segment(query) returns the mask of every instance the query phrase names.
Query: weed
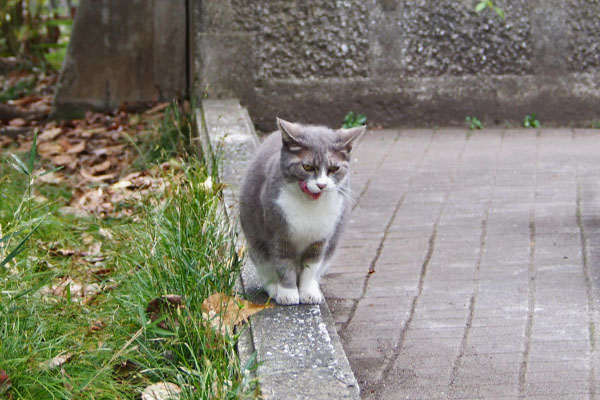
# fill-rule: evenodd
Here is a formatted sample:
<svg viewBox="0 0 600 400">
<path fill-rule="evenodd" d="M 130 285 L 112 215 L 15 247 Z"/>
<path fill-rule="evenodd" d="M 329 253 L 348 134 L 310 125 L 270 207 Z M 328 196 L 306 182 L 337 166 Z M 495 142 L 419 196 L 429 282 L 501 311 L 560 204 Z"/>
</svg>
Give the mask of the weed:
<svg viewBox="0 0 600 400">
<path fill-rule="evenodd" d="M 138 153 L 138 157 L 134 165 L 135 168 L 140 168 L 144 165 L 163 162 L 168 160 L 173 157 L 179 155 L 191 156 L 196 154 L 196 150 L 195 145 L 192 140 L 194 134 L 193 127 L 195 123 L 193 113 L 185 112 L 176 100 L 167 108 L 161 121 L 157 129 L 149 131 L 143 136 L 135 140 L 131 137 L 127 137 L 135 147 Z"/>
<path fill-rule="evenodd" d="M 473 116 L 467 116 L 465 119 L 466 122 L 469 130 L 478 130 L 483 129 L 483 124 L 477 117 Z"/>
<path fill-rule="evenodd" d="M 1 92 L 0 93 L 0 103 L 6 102 L 12 100 L 22 97 L 30 93 L 34 89 L 35 83 L 35 77 L 28 77 L 30 78 L 20 80 L 13 85 L 8 87 Z"/>
<path fill-rule="evenodd" d="M 366 125 L 367 121 L 367 117 L 363 114 L 356 114 L 352 111 L 351 111 L 346 114 L 346 115 L 343 121 L 343 123 L 342 128 L 347 129 L 360 126 Z"/>
<path fill-rule="evenodd" d="M 535 113 L 532 113 L 525 116 L 523 122 L 523 126 L 526 128 L 538 128 L 541 126 L 540 122 L 537 118 Z"/>
<path fill-rule="evenodd" d="M 484 0 L 479 2 L 476 6 L 475 11 L 477 12 L 481 12 L 487 8 L 491 9 L 503 19 L 505 19 L 505 14 L 503 10 L 497 6 L 495 5 L 493 0 Z"/>
</svg>

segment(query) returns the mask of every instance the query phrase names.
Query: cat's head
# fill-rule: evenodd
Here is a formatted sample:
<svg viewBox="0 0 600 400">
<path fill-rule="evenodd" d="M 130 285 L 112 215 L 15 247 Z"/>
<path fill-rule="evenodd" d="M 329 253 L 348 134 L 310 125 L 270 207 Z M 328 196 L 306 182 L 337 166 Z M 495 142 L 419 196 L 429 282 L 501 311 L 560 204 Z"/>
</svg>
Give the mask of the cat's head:
<svg viewBox="0 0 600 400">
<path fill-rule="evenodd" d="M 304 125 L 288 122 L 277 118 L 277 125 L 281 134 L 282 141 L 281 160 L 281 171 L 287 182 L 298 184 L 298 188 L 310 199 L 316 200 L 324 193 L 338 190 L 346 179 L 349 171 L 350 155 L 355 140 L 366 130 L 366 126 L 347 129 L 333 130 L 322 126 Z"/>
</svg>

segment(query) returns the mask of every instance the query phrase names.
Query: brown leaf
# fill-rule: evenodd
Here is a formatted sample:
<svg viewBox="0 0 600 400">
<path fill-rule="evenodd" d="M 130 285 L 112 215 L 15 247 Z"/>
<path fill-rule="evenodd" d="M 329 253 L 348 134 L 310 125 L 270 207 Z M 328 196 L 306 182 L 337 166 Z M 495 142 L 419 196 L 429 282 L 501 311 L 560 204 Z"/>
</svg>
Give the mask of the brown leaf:
<svg viewBox="0 0 600 400">
<path fill-rule="evenodd" d="M 67 166 L 71 167 L 76 165 L 76 161 L 72 156 L 65 154 L 60 154 L 62 155 L 58 155 L 51 158 L 51 162 L 55 165 L 60 166 Z"/>
<path fill-rule="evenodd" d="M 28 123 L 22 118 L 15 118 L 9 121 L 9 123 L 10 126 L 15 126 L 19 127 L 24 126 Z"/>
<path fill-rule="evenodd" d="M 91 152 L 95 155 L 98 156 L 106 155 L 107 156 L 116 155 L 122 153 L 125 146 L 125 145 L 121 144 L 119 145 L 115 145 L 97 149 L 95 149 Z"/>
<path fill-rule="evenodd" d="M 65 353 L 67 354 L 59 355 L 46 362 L 45 367 L 47 370 L 51 370 L 57 368 L 61 366 L 70 360 L 73 356 L 73 354 L 69 353 Z"/>
<path fill-rule="evenodd" d="M 20 106 L 25 106 L 32 103 L 36 102 L 40 100 L 40 96 L 27 96 L 19 99 L 12 100 L 8 103 L 10 104 Z"/>
<path fill-rule="evenodd" d="M 91 171 L 95 176 L 95 174 L 107 171 L 111 167 L 111 163 L 110 160 L 105 160 L 105 161 L 99 164 L 97 164 L 91 167 Z"/>
<path fill-rule="evenodd" d="M 114 366 L 114 370 L 117 376 L 122 379 L 128 379 L 137 372 L 141 370 L 141 367 L 130 360 L 125 361 L 120 363 Z"/>
<path fill-rule="evenodd" d="M 58 127 L 55 128 L 47 129 L 40 134 L 37 139 L 39 144 L 40 143 L 52 140 L 62 132 L 62 128 Z"/>
<path fill-rule="evenodd" d="M 84 141 L 82 141 L 72 146 L 66 150 L 66 153 L 71 154 L 76 154 L 80 153 L 84 151 L 86 146 L 86 142 Z"/>
<path fill-rule="evenodd" d="M 70 206 L 63 206 L 58 209 L 59 213 L 63 215 L 70 215 L 74 216 L 78 218 L 85 218 L 90 216 L 90 214 L 85 210 L 78 207 Z"/>
<path fill-rule="evenodd" d="M 94 296 L 102 291 L 102 289 L 97 283 L 86 284 L 81 282 L 77 282 L 69 277 L 52 286 L 43 288 L 40 293 L 47 295 L 52 295 L 67 298 L 70 292 L 71 301 L 79 301 L 87 297 Z"/>
<path fill-rule="evenodd" d="M 41 170 L 37 177 L 37 180 L 44 183 L 51 184 L 58 184 L 62 182 L 65 178 L 63 174 L 60 172 L 55 171 L 48 173 L 44 174 L 42 173 L 46 171 Z"/>
<path fill-rule="evenodd" d="M 166 103 L 161 103 L 153 107 L 146 111 L 145 112 L 146 116 L 147 115 L 155 114 L 163 110 L 168 107 L 170 103 L 168 102 L 164 102 Z"/>
<path fill-rule="evenodd" d="M 141 396 L 141 400 L 174 400 L 180 398 L 180 394 L 182 390 L 179 386 L 173 383 L 169 382 L 159 382 L 151 385 L 145 388 L 142 392 Z"/>
<path fill-rule="evenodd" d="M 13 139 L 7 136 L 3 135 L 3 132 L 0 132 L 0 148 L 2 148 L 12 143 L 13 141 Z"/>
<path fill-rule="evenodd" d="M 171 312 L 180 308 L 183 307 L 182 302 L 181 296 L 172 294 L 168 294 L 154 299 L 149 302 L 145 312 L 150 315 L 152 323 L 163 316 L 164 312 Z M 163 329 L 168 329 L 166 321 L 162 321 L 157 325 Z"/>
<path fill-rule="evenodd" d="M 106 326 L 104 322 L 102 320 L 98 319 L 98 320 L 92 322 L 89 329 L 92 332 L 100 331 L 101 330 Z"/>
<path fill-rule="evenodd" d="M 240 298 L 236 296 L 232 297 L 222 293 L 216 293 L 205 299 L 202 305 L 203 317 L 208 320 L 212 327 L 224 334 L 233 332 L 233 328 L 247 321 L 250 316 L 267 308 L 272 307 L 272 304 L 256 304 Z"/>
<path fill-rule="evenodd" d="M 94 134 L 106 132 L 106 127 L 105 127 L 101 126 L 103 127 L 98 127 L 90 129 L 87 129 L 83 131 L 80 133 L 80 137 L 85 138 L 89 138 L 93 136 Z"/>
<path fill-rule="evenodd" d="M 114 173 L 95 176 L 91 173 L 87 172 L 83 167 L 79 172 L 84 179 L 91 182 L 101 182 L 103 181 L 112 179 L 116 177 L 116 174 Z"/>
<path fill-rule="evenodd" d="M 37 148 L 38 153 L 42 155 L 43 156 L 49 156 L 53 155 L 60 154 L 64 151 L 63 150 L 62 146 L 58 143 L 52 142 L 43 142 L 45 143 L 40 143 Z"/>
<path fill-rule="evenodd" d="M 12 384 L 8 375 L 5 370 L 0 369 L 0 395 L 1 395 L 9 390 L 12 385 Z"/>
</svg>

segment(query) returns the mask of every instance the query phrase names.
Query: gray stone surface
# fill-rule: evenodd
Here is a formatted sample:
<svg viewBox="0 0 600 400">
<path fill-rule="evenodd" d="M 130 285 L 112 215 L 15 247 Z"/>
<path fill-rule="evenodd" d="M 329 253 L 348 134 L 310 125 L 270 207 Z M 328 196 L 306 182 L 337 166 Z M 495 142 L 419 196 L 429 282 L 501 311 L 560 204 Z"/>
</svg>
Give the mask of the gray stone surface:
<svg viewBox="0 0 600 400">
<path fill-rule="evenodd" d="M 274 129 L 273 116 L 332 126 L 339 125 L 347 111 L 364 112 L 372 123 L 387 126 L 463 125 L 465 116 L 475 115 L 489 125 L 509 121 L 521 125 L 524 115 L 535 112 L 545 124 L 587 123 L 600 118 L 600 69 L 597 37 L 600 27 L 597 2 L 585 0 L 502 0 L 495 2 L 507 14 L 504 20 L 488 9 L 479 14 L 474 11 L 476 2 L 469 0 L 381 0 L 291 1 L 287 0 L 223 1 L 192 1 L 195 18 L 193 34 L 196 51 L 194 72 L 198 95 L 214 98 L 236 96 L 247 106 L 257 126 L 266 132 Z"/>
<path fill-rule="evenodd" d="M 343 349 L 327 304 L 309 306 L 278 306 L 265 310 L 253 316 L 238 345 L 242 366 L 254 352 L 259 365 L 257 371 L 262 399 L 358 399 L 359 389 Z M 237 101 L 207 101 L 202 102 L 202 110 L 197 111 L 198 121 L 202 121 L 199 137 L 204 155 L 211 166 L 215 158 L 220 160 L 219 178 L 227 185 L 224 191 L 224 208 L 231 222 L 237 226 L 237 198 L 242 176 L 258 145 L 258 141 L 247 112 Z M 267 298 L 261 288 L 253 266 L 246 260 L 238 287 L 251 301 L 266 302 Z M 244 245 L 241 231 L 239 245 Z"/>
<path fill-rule="evenodd" d="M 357 203 L 342 241 L 339 257 L 325 277 L 323 287 L 346 352 L 361 389 L 362 399 L 530 398 L 534 399 L 598 398 L 600 373 L 597 332 L 600 321 L 600 246 L 600 196 L 599 131 L 562 129 L 461 131 L 457 130 L 403 130 L 373 131 L 363 137 L 353 153 L 353 185 Z"/>
<path fill-rule="evenodd" d="M 167 100 L 185 95 L 187 91 L 186 54 L 186 0 L 137 0 L 131 1 L 105 0 L 101 2 L 90 0 L 80 0 L 67 53 L 61 73 L 54 102 L 54 114 L 61 116 L 87 109 L 110 110 L 122 105 L 161 100 Z"/>
</svg>

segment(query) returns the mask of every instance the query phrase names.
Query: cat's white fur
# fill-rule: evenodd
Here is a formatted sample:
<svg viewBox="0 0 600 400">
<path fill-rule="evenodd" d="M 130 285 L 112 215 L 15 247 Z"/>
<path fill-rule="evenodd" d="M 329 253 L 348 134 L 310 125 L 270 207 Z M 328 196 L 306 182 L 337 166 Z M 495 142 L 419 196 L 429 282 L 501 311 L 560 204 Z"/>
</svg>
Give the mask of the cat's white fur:
<svg viewBox="0 0 600 400">
<path fill-rule="evenodd" d="M 326 239 L 330 237 L 342 212 L 342 196 L 337 189 L 334 182 L 325 174 L 321 174 L 318 179 L 307 182 L 307 187 L 314 193 L 320 192 L 317 183 L 326 185 L 322 191 L 321 198 L 313 200 L 299 189 L 297 182 L 284 185 L 276 201 L 281 208 L 287 221 L 291 237 L 297 249 L 302 253 L 312 243 Z M 317 281 L 324 270 L 323 259 L 305 266 L 300 276 L 298 288 L 285 288 L 278 285 L 272 285 L 266 291 L 272 290 L 277 302 L 281 304 L 297 304 L 299 301 L 306 304 L 318 304 L 324 300 Z"/>
<path fill-rule="evenodd" d="M 340 216 L 342 209 L 341 205 L 343 200 L 342 196 L 333 186 L 333 182 L 329 179 L 328 185 L 319 199 L 313 200 L 300 190 L 297 183 L 286 184 L 282 189 L 276 202 L 281 208 L 289 225 L 290 234 L 298 250 L 303 251 L 311 244 L 329 237 L 333 231 Z M 311 188 L 311 182 L 308 182 L 308 187 Z"/>
</svg>

